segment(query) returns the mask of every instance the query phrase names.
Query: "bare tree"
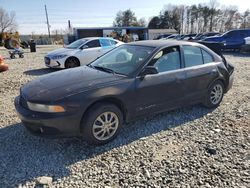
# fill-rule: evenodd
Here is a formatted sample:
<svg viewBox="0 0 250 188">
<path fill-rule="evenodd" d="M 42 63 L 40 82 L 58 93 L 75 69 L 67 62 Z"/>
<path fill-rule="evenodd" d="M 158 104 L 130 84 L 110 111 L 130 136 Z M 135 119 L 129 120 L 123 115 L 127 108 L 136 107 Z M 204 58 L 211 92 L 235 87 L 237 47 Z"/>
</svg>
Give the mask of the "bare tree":
<svg viewBox="0 0 250 188">
<path fill-rule="evenodd" d="M 14 31 L 16 28 L 17 27 L 16 20 L 15 12 L 11 12 L 9 13 L 4 9 L 0 7 L 0 33 L 2 33 L 6 31 Z"/>
<path fill-rule="evenodd" d="M 228 9 L 228 18 L 225 24 L 225 29 L 228 30 L 232 29 L 233 27 L 233 23 L 234 17 L 236 14 L 238 10 L 237 7 L 233 6 L 230 6 Z"/>
<path fill-rule="evenodd" d="M 250 13 L 249 9 L 245 11 L 242 16 L 242 21 L 241 28 L 246 28 L 250 27 L 250 22 L 247 20 L 250 20 Z"/>
<path fill-rule="evenodd" d="M 217 0 L 210 0 L 209 7 L 210 5 L 210 24 L 209 31 L 212 31 L 213 29 L 213 22 L 214 18 L 218 12 L 217 9 L 218 5 L 219 7 L 219 2 L 218 4 Z"/>
</svg>

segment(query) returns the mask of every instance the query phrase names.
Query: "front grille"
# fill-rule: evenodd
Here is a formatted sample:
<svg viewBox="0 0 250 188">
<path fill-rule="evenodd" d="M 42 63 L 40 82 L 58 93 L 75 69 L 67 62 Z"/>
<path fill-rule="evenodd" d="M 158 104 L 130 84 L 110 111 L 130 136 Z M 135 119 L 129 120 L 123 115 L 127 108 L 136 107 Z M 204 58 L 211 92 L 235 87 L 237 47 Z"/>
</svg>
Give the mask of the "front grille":
<svg viewBox="0 0 250 188">
<path fill-rule="evenodd" d="M 46 57 L 44 59 L 46 65 L 50 65 L 50 58 Z"/>
<path fill-rule="evenodd" d="M 24 96 L 20 96 L 19 102 L 22 107 L 28 109 L 28 106 L 27 101 L 22 97 Z"/>
</svg>

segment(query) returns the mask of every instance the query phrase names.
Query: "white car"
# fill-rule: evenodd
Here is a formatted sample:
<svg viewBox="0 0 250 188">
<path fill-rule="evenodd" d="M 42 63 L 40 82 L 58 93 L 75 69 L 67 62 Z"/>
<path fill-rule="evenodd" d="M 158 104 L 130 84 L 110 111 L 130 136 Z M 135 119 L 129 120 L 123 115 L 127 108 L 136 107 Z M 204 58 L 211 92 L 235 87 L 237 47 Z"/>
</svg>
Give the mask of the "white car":
<svg viewBox="0 0 250 188">
<path fill-rule="evenodd" d="M 61 48 L 53 51 L 47 54 L 44 58 L 45 64 L 47 67 L 54 68 L 71 68 L 81 66 L 88 64 L 105 53 L 118 46 L 124 43 L 119 41 L 111 38 L 95 37 L 89 37 L 91 38 L 86 38 L 80 39 L 72 43 L 64 48 Z"/>
</svg>

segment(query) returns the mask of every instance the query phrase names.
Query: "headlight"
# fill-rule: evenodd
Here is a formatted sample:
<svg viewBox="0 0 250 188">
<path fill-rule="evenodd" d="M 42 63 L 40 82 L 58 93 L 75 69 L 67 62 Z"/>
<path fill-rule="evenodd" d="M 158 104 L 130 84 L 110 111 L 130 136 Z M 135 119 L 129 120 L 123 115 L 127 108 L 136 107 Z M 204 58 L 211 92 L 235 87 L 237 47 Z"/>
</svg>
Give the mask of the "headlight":
<svg viewBox="0 0 250 188">
<path fill-rule="evenodd" d="M 66 57 L 68 55 L 54 55 L 56 56 L 52 56 L 51 59 L 61 59 Z"/>
<path fill-rule="evenodd" d="M 64 107 L 57 105 L 46 105 L 38 104 L 27 102 L 29 109 L 33 111 L 41 112 L 52 113 L 56 113 L 65 112 L 65 111 Z"/>
</svg>

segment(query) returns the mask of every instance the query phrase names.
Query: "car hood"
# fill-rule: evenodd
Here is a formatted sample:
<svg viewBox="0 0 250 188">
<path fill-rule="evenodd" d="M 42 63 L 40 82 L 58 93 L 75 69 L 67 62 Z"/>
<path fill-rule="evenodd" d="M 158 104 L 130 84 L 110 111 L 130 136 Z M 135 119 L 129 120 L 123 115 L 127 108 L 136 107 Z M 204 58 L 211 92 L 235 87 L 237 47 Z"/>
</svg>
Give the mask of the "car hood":
<svg viewBox="0 0 250 188">
<path fill-rule="evenodd" d="M 27 100 L 31 102 L 46 103 L 56 101 L 75 94 L 93 89 L 100 87 L 104 85 L 111 84 L 116 81 L 125 78 L 122 76 L 117 75 L 96 70 L 86 66 L 76 68 L 64 70 L 49 74 L 45 76 L 42 76 L 35 80 L 28 83 L 21 88 L 21 95 Z"/>
<path fill-rule="evenodd" d="M 71 55 L 77 52 L 78 51 L 80 50 L 78 49 L 73 49 L 63 48 L 59 48 L 61 49 L 57 49 L 50 52 L 45 56 L 48 56 L 49 57 L 57 55 Z"/>
</svg>

